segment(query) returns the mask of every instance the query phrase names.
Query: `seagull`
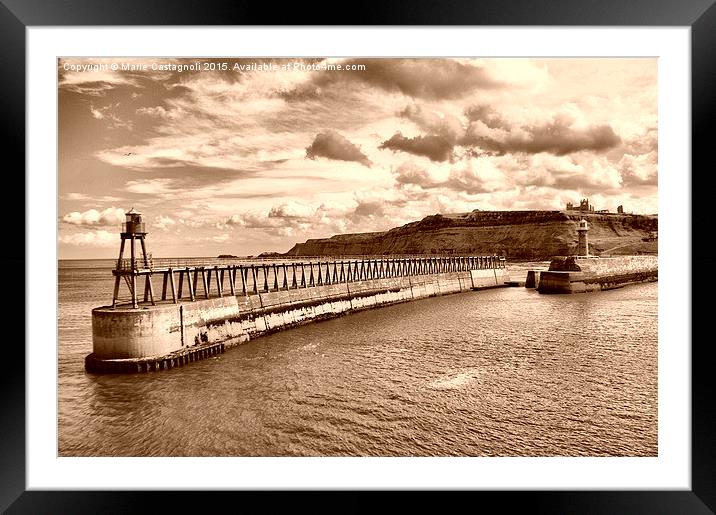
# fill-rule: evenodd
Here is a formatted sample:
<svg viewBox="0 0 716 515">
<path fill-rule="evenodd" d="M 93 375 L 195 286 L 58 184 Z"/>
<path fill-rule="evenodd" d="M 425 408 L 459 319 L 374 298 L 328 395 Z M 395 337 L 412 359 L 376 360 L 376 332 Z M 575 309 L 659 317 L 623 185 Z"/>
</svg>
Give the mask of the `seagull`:
<svg viewBox="0 0 716 515">
<path fill-rule="evenodd" d="M 126 153 L 123 155 L 128 156 L 129 156 L 133 154 L 132 152 L 128 152 L 130 153 Z"/>
</svg>

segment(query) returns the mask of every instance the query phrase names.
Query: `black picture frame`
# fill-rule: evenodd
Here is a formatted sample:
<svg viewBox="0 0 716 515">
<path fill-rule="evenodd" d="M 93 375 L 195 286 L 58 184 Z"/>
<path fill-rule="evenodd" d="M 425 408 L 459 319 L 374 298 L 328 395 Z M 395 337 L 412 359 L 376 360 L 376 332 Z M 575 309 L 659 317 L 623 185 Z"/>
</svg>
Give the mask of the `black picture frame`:
<svg viewBox="0 0 716 515">
<path fill-rule="evenodd" d="M 498 502 L 500 510 L 518 508 L 535 513 L 716 513 L 716 417 L 709 331 L 710 303 L 701 301 L 686 267 L 687 263 L 707 280 L 715 257 L 696 253 L 695 238 L 706 233 L 714 181 L 709 149 L 712 145 L 707 124 L 715 118 L 716 64 L 716 0 L 491 0 L 478 2 L 458 1 L 369 2 L 338 10 L 336 4 L 308 3 L 269 4 L 228 1 L 157 0 L 152 2 L 93 0 L 0 0 L 0 55 L 3 152 L 16 158 L 16 170 L 25 169 L 25 74 L 26 28 L 34 26 L 211 25 L 376 25 L 575 26 L 683 26 L 691 28 L 692 131 L 692 249 L 684 249 L 684 280 L 692 284 L 691 340 L 672 343 L 691 346 L 692 378 L 691 491 L 591 491 L 407 492 L 400 501 L 404 509 L 439 503 L 442 511 L 464 505 L 484 507 Z M 263 510 L 288 500 L 294 508 L 336 512 L 360 512 L 382 506 L 384 492 L 266 492 L 112 491 L 26 491 L 25 351 L 18 338 L 5 338 L 0 379 L 3 403 L 0 413 L 0 509 L 12 513 L 117 513 L 232 506 L 231 512 L 260 501 Z M 26 315 L 25 309 L 32 309 L 32 298 L 25 302 L 24 281 L 16 270 L 25 269 L 24 245 L 16 244 L 14 248 L 0 257 L 7 286 L 16 292 L 11 299 L 8 325 Z M 10 209 L 24 212 L 24 178 L 15 173 L 16 183 L 6 190 Z M 47 342 L 48 352 L 55 348 L 52 342 Z"/>
</svg>

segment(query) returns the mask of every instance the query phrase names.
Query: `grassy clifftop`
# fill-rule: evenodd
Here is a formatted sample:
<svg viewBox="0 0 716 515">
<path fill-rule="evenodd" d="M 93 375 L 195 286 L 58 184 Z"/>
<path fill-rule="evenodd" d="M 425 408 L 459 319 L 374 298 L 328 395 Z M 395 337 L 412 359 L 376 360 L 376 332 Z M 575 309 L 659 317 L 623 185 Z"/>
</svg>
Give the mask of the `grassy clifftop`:
<svg viewBox="0 0 716 515">
<path fill-rule="evenodd" d="M 553 256 L 575 254 L 578 222 L 583 217 L 589 222 L 590 254 L 628 254 L 657 252 L 657 241 L 643 241 L 658 230 L 658 217 L 654 215 L 583 214 L 576 212 L 552 211 L 474 211 L 470 213 L 435 215 L 384 232 L 338 235 L 322 239 L 311 239 L 295 245 L 286 255 L 303 256 L 332 255 L 366 255 L 456 253 L 503 254 L 514 260 L 536 260 L 549 259 Z"/>
</svg>

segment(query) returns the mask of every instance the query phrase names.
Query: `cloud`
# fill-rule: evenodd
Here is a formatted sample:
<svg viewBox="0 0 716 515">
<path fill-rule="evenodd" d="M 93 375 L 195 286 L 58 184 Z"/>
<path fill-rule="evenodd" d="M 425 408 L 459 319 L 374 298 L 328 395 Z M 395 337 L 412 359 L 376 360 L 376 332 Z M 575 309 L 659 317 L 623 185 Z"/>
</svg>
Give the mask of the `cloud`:
<svg viewBox="0 0 716 515">
<path fill-rule="evenodd" d="M 642 133 L 636 134 L 624 141 L 625 153 L 634 155 L 654 153 L 658 152 L 658 130 L 654 127 L 648 127 Z"/>
<path fill-rule="evenodd" d="M 351 215 L 355 218 L 380 218 L 386 215 L 386 203 L 381 200 L 373 200 L 371 201 L 361 200 Z"/>
<path fill-rule="evenodd" d="M 345 161 L 352 161 L 360 163 L 367 167 L 371 167 L 371 162 L 365 154 L 363 154 L 359 148 L 337 132 L 333 131 L 326 131 L 317 135 L 311 145 L 306 148 L 306 157 L 312 159 L 319 157 L 324 157 L 329 159 Z"/>
<path fill-rule="evenodd" d="M 363 89 L 401 94 L 410 97 L 430 100 L 455 99 L 470 95 L 476 90 L 488 90 L 502 87 L 504 83 L 496 78 L 487 68 L 480 63 L 448 59 L 400 59 L 363 58 L 346 60 L 336 59 L 329 59 L 330 64 L 341 64 L 342 70 L 325 70 L 305 73 L 306 79 L 278 90 L 276 94 L 287 102 L 312 102 L 332 95 L 338 90 L 343 96 L 347 93 Z"/>
<path fill-rule="evenodd" d="M 472 195 L 482 193 L 488 193 L 494 190 L 488 187 L 485 179 L 478 169 L 472 166 L 465 166 L 463 168 L 452 170 L 447 181 L 439 185 L 452 190 L 466 193 Z"/>
<path fill-rule="evenodd" d="M 65 195 L 66 200 L 75 200 L 80 201 L 85 200 L 89 200 L 90 198 L 89 196 L 83 193 L 75 192 L 70 192 Z"/>
<path fill-rule="evenodd" d="M 177 222 L 171 218 L 163 215 L 161 215 L 156 218 L 156 220 L 153 226 L 162 230 L 167 230 L 173 226 L 175 226 Z"/>
<path fill-rule="evenodd" d="M 491 89 L 499 87 L 503 84 L 490 75 L 486 68 L 479 65 L 460 62 L 448 59 L 353 59 L 345 61 L 345 65 L 365 65 L 365 69 L 358 69 L 353 71 L 318 73 L 314 82 L 319 86 L 348 80 L 376 87 L 389 92 L 399 92 L 410 97 L 430 99 L 454 99 L 473 93 L 475 89 Z"/>
<path fill-rule="evenodd" d="M 91 209 L 84 212 L 79 212 L 75 211 L 67 214 L 62 218 L 63 222 L 74 225 L 101 226 L 110 226 L 117 225 L 123 222 L 125 217 L 125 211 L 120 208 L 111 207 L 106 209 L 101 212 L 95 209 Z"/>
<path fill-rule="evenodd" d="M 628 186 L 657 186 L 658 182 L 657 163 L 657 152 L 648 152 L 650 153 L 635 156 L 630 154 L 625 154 L 618 163 L 618 167 L 620 171 L 623 185 Z"/>
<path fill-rule="evenodd" d="M 410 104 L 400 112 L 399 116 L 413 121 L 419 128 L 427 132 L 441 136 L 448 140 L 455 141 L 464 134 L 464 127 L 461 121 L 456 117 L 449 114 L 441 114 L 426 109 L 422 106 L 417 104 Z"/>
<path fill-rule="evenodd" d="M 225 223 L 230 226 L 252 229 L 259 229 L 276 228 L 281 226 L 279 219 L 271 220 L 268 216 L 256 213 L 252 213 L 246 212 L 247 213 L 236 214 L 232 215 L 226 219 Z"/>
<path fill-rule="evenodd" d="M 505 175 L 490 158 L 466 161 L 462 166 L 449 169 L 447 176 L 443 174 L 431 173 L 425 169 L 406 163 L 397 168 L 394 177 L 399 186 L 416 186 L 424 190 L 441 188 L 445 190 L 451 190 L 458 193 L 472 195 L 494 191 L 498 189 L 506 189 L 507 181 Z"/>
<path fill-rule="evenodd" d="M 509 129 L 509 126 L 502 118 L 492 107 L 485 105 L 474 105 L 465 109 L 465 115 L 470 122 L 475 121 L 481 121 L 488 127 L 494 129 Z"/>
<path fill-rule="evenodd" d="M 559 156 L 581 151 L 605 151 L 616 146 L 621 143 L 621 139 L 609 125 L 589 125 L 585 127 L 576 127 L 568 116 L 556 116 L 551 122 L 540 125 L 531 125 L 506 128 L 503 122 L 498 123 L 488 116 L 487 120 L 492 126 L 487 125 L 484 120 L 478 119 L 470 124 L 461 143 L 466 146 L 476 146 L 486 150 L 495 151 L 502 154 L 513 152 L 537 153 L 548 152 Z"/>
<path fill-rule="evenodd" d="M 304 219 L 308 219 L 316 213 L 316 208 L 312 206 L 294 201 L 290 201 L 273 207 L 269 210 L 268 217 L 271 218 L 283 218 Z"/>
<path fill-rule="evenodd" d="M 431 197 L 438 195 L 457 196 L 464 199 L 483 194 L 495 194 L 512 190 L 535 192 L 539 187 L 540 193 L 532 193 L 541 198 L 544 205 L 546 198 L 555 198 L 561 192 L 567 191 L 571 194 L 602 192 L 611 195 L 618 194 L 622 186 L 621 168 L 606 157 L 587 154 L 563 156 L 543 153 L 539 154 L 486 156 L 461 160 L 454 165 L 432 165 L 424 168 L 409 162 L 404 163 L 393 172 L 393 177 L 398 188 L 414 199 L 419 199 L 422 191 Z M 646 184 L 651 176 L 649 161 L 644 159 L 645 168 L 638 171 L 644 179 L 638 184 Z M 626 164 L 628 157 L 621 161 Z"/>
<path fill-rule="evenodd" d="M 407 162 L 398 167 L 394 176 L 396 182 L 400 185 L 417 185 L 426 188 L 432 187 L 436 184 L 439 184 L 430 175 L 426 169 L 416 166 L 409 162 Z"/>
<path fill-rule="evenodd" d="M 113 70 L 110 65 L 119 63 L 116 58 L 96 58 L 64 58 L 58 60 L 58 75 L 59 89 L 93 97 L 101 97 L 120 87 L 142 88 L 141 78 L 153 80 L 165 80 L 171 75 L 155 70 L 145 72 Z M 147 63 L 147 58 L 122 58 L 121 62 L 127 64 Z"/>
<path fill-rule="evenodd" d="M 396 132 L 391 138 L 383 142 L 379 147 L 381 149 L 387 149 L 406 152 L 416 155 L 428 157 L 430 160 L 440 162 L 450 160 L 452 156 L 453 144 L 451 140 L 443 136 L 437 135 L 418 136 L 411 138 L 404 137 L 401 132 Z"/>
<path fill-rule="evenodd" d="M 118 235 L 119 234 L 103 230 L 97 230 L 99 231 L 77 233 L 60 236 L 59 239 L 60 243 L 74 246 L 89 247 L 104 247 L 104 248 L 117 246 L 119 239 Z"/>
<path fill-rule="evenodd" d="M 114 196 L 105 195 L 103 196 L 91 197 L 83 193 L 75 192 L 71 192 L 66 194 L 63 198 L 67 200 L 76 201 L 94 201 L 106 203 L 114 202 L 118 202 L 124 200 L 123 198 Z"/>
<path fill-rule="evenodd" d="M 185 219 L 181 218 L 177 221 L 180 225 L 194 229 L 207 226 L 208 222 L 202 220 L 190 219 Z"/>
<path fill-rule="evenodd" d="M 461 121 L 455 116 L 437 113 L 426 109 L 422 105 L 413 104 L 408 106 L 399 113 L 400 117 L 411 120 L 419 128 L 429 133 L 428 135 L 421 135 L 411 138 L 403 136 L 401 132 L 396 132 L 390 139 L 383 142 L 379 148 L 405 152 L 426 157 L 436 162 L 452 161 L 454 157 L 453 152 L 454 147 L 464 134 L 465 129 Z"/>
<path fill-rule="evenodd" d="M 136 109 L 136 114 L 143 116 L 169 120 L 177 120 L 187 116 L 188 112 L 182 108 L 178 107 L 171 109 L 166 109 L 161 106 L 156 106 L 152 107 L 141 107 Z"/>
<path fill-rule="evenodd" d="M 303 235 L 309 237 L 323 237 L 336 233 L 345 232 L 349 222 L 350 214 L 355 206 L 355 202 L 341 203 L 342 202 L 324 203 L 318 206 L 294 201 L 288 201 L 268 208 L 270 209 L 239 213 L 229 216 L 225 221 L 225 225 L 229 227 L 254 230 L 272 237 L 278 237 Z"/>
<path fill-rule="evenodd" d="M 321 207 L 317 208 L 313 206 L 292 200 L 272 207 L 267 211 L 259 212 L 246 212 L 232 215 L 226 219 L 225 223 L 230 226 L 236 226 L 245 228 L 262 229 L 267 229 L 271 228 L 275 229 L 288 226 L 308 226 L 319 218 Z"/>
<path fill-rule="evenodd" d="M 477 105 L 467 108 L 464 113 L 469 122 L 467 128 L 454 116 L 431 112 L 418 105 L 410 105 L 398 114 L 412 121 L 421 129 L 431 134 L 408 138 L 398 132 L 382 143 L 380 147 L 427 157 L 436 162 L 453 161 L 456 157 L 453 149 L 457 146 L 465 147 L 467 156 L 481 156 L 479 150 L 501 154 L 518 153 L 536 154 L 546 152 L 559 156 L 581 151 L 607 151 L 622 142 L 610 125 L 590 125 L 578 126 L 573 115 L 555 114 L 551 120 L 543 124 L 511 124 L 490 106 Z"/>
<path fill-rule="evenodd" d="M 172 193 L 176 191 L 172 186 L 174 185 L 174 180 L 167 178 L 159 178 L 155 179 L 139 180 L 128 181 L 126 184 L 126 190 L 131 193 L 150 195 L 158 195 Z"/>
<path fill-rule="evenodd" d="M 604 156 L 594 156 L 586 154 L 557 157 L 549 154 L 531 155 L 523 166 L 525 168 L 513 174 L 517 186 L 524 187 L 549 188 L 553 190 L 561 191 L 578 192 L 584 195 L 593 195 L 597 192 L 609 192 L 614 193 L 621 188 L 622 179 L 618 169 L 611 161 Z"/>
<path fill-rule="evenodd" d="M 91 102 L 90 104 L 90 112 L 93 118 L 100 120 L 106 120 L 108 123 L 108 128 L 112 129 L 117 127 L 124 128 L 132 132 L 134 126 L 133 122 L 120 119 L 113 111 L 119 107 L 120 103 L 111 104 L 103 107 L 95 108 Z"/>
<path fill-rule="evenodd" d="M 95 109 L 93 105 L 91 103 L 90 106 L 90 111 L 92 115 L 95 119 L 104 119 L 105 116 L 103 112 L 103 109 Z"/>
</svg>

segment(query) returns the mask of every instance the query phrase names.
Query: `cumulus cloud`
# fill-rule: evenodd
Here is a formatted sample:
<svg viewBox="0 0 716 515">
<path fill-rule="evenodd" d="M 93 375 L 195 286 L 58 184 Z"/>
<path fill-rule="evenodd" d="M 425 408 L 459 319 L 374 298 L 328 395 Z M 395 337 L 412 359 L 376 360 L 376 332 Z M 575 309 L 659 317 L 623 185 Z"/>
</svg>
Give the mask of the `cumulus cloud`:
<svg viewBox="0 0 716 515">
<path fill-rule="evenodd" d="M 306 148 L 306 157 L 312 159 L 319 157 L 324 157 L 329 159 L 345 161 L 352 161 L 357 162 L 367 167 L 371 167 L 371 163 L 367 156 L 355 145 L 343 136 L 334 131 L 328 131 L 317 134 L 310 146 Z"/>
<path fill-rule="evenodd" d="M 229 226 L 251 229 L 261 229 L 276 228 L 281 226 L 281 223 L 279 219 L 271 219 L 265 214 L 246 212 L 245 213 L 235 214 L 228 217 L 225 222 Z"/>
<path fill-rule="evenodd" d="M 608 192 L 615 193 L 620 189 L 622 180 L 619 170 L 610 160 L 603 156 L 584 155 L 559 157 L 542 154 L 532 156 L 526 161 L 525 169 L 515 174 L 515 181 L 517 185 L 524 187 L 548 188 L 556 192 L 570 192 L 593 196 L 597 192 Z"/>
<path fill-rule="evenodd" d="M 369 87 L 391 93 L 398 93 L 409 97 L 433 100 L 461 98 L 480 89 L 494 89 L 505 85 L 489 71 L 482 63 L 447 59 L 402 59 L 370 58 L 365 59 L 331 60 L 333 65 L 340 63 L 343 69 L 339 71 L 321 71 L 308 74 L 306 80 L 279 90 L 277 95 L 289 102 L 314 101 L 331 94 L 336 88 L 352 89 Z"/>
<path fill-rule="evenodd" d="M 443 183 L 438 185 L 453 190 L 466 193 L 472 195 L 482 193 L 488 193 L 494 190 L 487 185 L 486 177 L 484 177 L 484 166 L 482 171 L 476 167 L 472 166 L 466 166 L 451 171 L 449 178 Z"/>
<path fill-rule="evenodd" d="M 372 218 L 376 217 L 379 218 L 385 216 L 386 212 L 386 202 L 379 200 L 360 200 L 357 205 L 352 214 L 352 218 Z"/>
<path fill-rule="evenodd" d="M 427 109 L 422 106 L 416 104 L 408 105 L 408 106 L 399 113 L 399 116 L 410 120 L 415 123 L 418 127 L 426 132 L 440 136 L 449 141 L 457 141 L 464 133 L 464 128 L 463 124 L 457 117 L 450 114 L 438 113 Z"/>
<path fill-rule="evenodd" d="M 393 151 L 401 151 L 410 153 L 415 155 L 428 157 L 430 160 L 440 162 L 450 160 L 452 156 L 453 142 L 443 136 L 437 135 L 418 136 L 411 138 L 403 136 L 401 132 L 396 132 L 391 138 L 383 142 L 379 147 L 381 149 L 389 149 Z"/>
<path fill-rule="evenodd" d="M 465 116 L 470 122 L 475 121 L 481 121 L 488 127 L 494 129 L 508 129 L 509 126 L 495 109 L 487 105 L 474 105 L 465 109 Z"/>
<path fill-rule="evenodd" d="M 97 230 L 99 231 L 77 233 L 59 236 L 59 242 L 68 245 L 86 247 L 112 247 L 117 245 L 119 240 L 119 234 L 103 230 Z"/>
<path fill-rule="evenodd" d="M 398 92 L 411 97 L 430 99 L 453 99 L 472 93 L 476 89 L 493 89 L 503 84 L 490 75 L 486 68 L 477 64 L 470 64 L 447 59 L 351 59 L 344 63 L 349 66 L 356 64 L 366 65 L 364 70 L 347 71 L 339 74 L 333 73 L 316 74 L 316 82 L 320 85 L 336 81 L 351 80 L 377 87 L 390 92 Z"/>
<path fill-rule="evenodd" d="M 421 129 L 430 134 L 408 138 L 397 132 L 378 148 L 404 152 L 426 157 L 437 162 L 451 161 L 455 159 L 455 146 L 466 147 L 466 156 L 481 156 L 480 150 L 499 154 L 518 153 L 536 154 L 546 152 L 559 156 L 581 151 L 601 152 L 609 150 L 622 142 L 610 125 L 592 125 L 578 126 L 574 117 L 563 114 L 556 114 L 544 124 L 518 124 L 505 119 L 491 107 L 483 105 L 471 106 L 464 111 L 469 124 L 465 128 L 459 119 L 450 115 L 440 115 L 417 105 L 410 105 L 400 112 L 400 116 L 411 120 Z"/>
<path fill-rule="evenodd" d="M 160 215 L 155 219 L 154 227 L 158 228 L 162 230 L 167 230 L 173 226 L 175 226 L 177 222 L 169 216 Z"/>
<path fill-rule="evenodd" d="M 201 220 L 190 219 L 186 219 L 180 218 L 177 223 L 188 228 L 194 229 L 207 226 L 208 222 Z"/>
<path fill-rule="evenodd" d="M 643 185 L 652 186 L 657 186 L 658 182 L 657 163 L 657 156 L 656 152 L 651 152 L 646 154 L 638 155 L 625 154 L 617 164 L 621 174 L 622 182 L 625 186 L 639 186 Z"/>
<path fill-rule="evenodd" d="M 332 234 L 345 232 L 355 220 L 354 211 L 361 204 L 359 199 L 346 202 L 323 203 L 317 206 L 293 201 L 286 202 L 275 205 L 266 210 L 260 210 L 248 211 L 231 215 L 225 221 L 225 226 L 237 229 L 246 229 L 273 236 L 286 236 L 297 237 L 301 235 L 308 237 L 325 237 Z M 364 211 L 360 215 L 368 215 Z"/>
<path fill-rule="evenodd" d="M 467 162 L 460 166 L 449 169 L 447 176 L 443 174 L 431 173 L 425 169 L 406 163 L 398 167 L 394 175 L 396 183 L 400 186 L 416 186 L 423 190 L 430 190 L 440 188 L 470 195 L 490 192 L 505 187 L 507 182 L 504 174 L 490 159 L 480 159 Z"/>
<path fill-rule="evenodd" d="M 629 138 L 624 140 L 625 153 L 635 155 L 639 155 L 652 153 L 656 154 L 658 150 L 658 130 L 654 127 L 648 127 L 641 133 L 634 134 Z"/>
<path fill-rule="evenodd" d="M 464 198 L 513 190 L 534 192 L 540 188 L 540 194 L 532 193 L 544 203 L 546 198 L 556 198 L 561 190 L 576 195 L 580 193 L 592 195 L 599 191 L 611 195 L 618 194 L 622 187 L 625 167 L 632 165 L 641 178 L 632 178 L 635 184 L 643 186 L 651 183 L 655 169 L 647 159 L 635 161 L 626 155 L 619 163 L 614 163 L 605 156 L 586 154 L 559 157 L 549 154 L 531 154 L 519 156 L 509 155 L 487 156 L 459 161 L 456 165 L 422 167 L 410 162 L 404 163 L 393 172 L 393 178 L 398 188 L 415 199 L 420 198 L 422 192 L 432 195 L 457 195 Z"/>
<path fill-rule="evenodd" d="M 289 201 L 271 207 L 268 211 L 254 212 L 246 212 L 232 215 L 225 220 L 225 225 L 253 229 L 276 229 L 291 226 L 307 226 L 316 221 L 320 216 L 320 212 L 324 209 L 322 206 L 317 208 L 308 204 L 295 201 Z"/>
<path fill-rule="evenodd" d="M 422 187 L 431 187 L 438 183 L 432 179 L 432 178 L 426 169 L 417 166 L 409 162 L 406 162 L 399 166 L 395 171 L 394 178 L 397 184 L 402 185 L 418 185 Z"/>
<path fill-rule="evenodd" d="M 404 136 L 399 130 L 390 138 L 382 143 L 379 148 L 405 152 L 415 155 L 427 157 L 431 160 L 437 162 L 442 162 L 454 159 L 453 149 L 465 132 L 462 122 L 456 117 L 449 114 L 443 114 L 431 111 L 418 104 L 411 104 L 397 114 L 403 118 L 410 119 L 418 128 L 430 134 L 417 136 L 410 138 Z"/>
<path fill-rule="evenodd" d="M 605 151 L 619 144 L 622 140 L 609 125 L 591 125 L 584 127 L 574 126 L 572 120 L 565 116 L 557 116 L 549 122 L 541 125 L 533 125 L 505 128 L 503 123 L 498 124 L 494 119 L 488 118 L 489 125 L 482 120 L 472 121 L 460 143 L 467 146 L 476 146 L 486 150 L 495 151 L 502 154 L 513 152 L 537 153 L 548 152 L 559 156 L 581 151 Z"/>
<path fill-rule="evenodd" d="M 111 207 L 106 209 L 101 212 L 95 209 L 91 209 L 83 212 L 74 211 L 67 214 L 62 218 L 63 222 L 74 225 L 101 226 L 108 226 L 117 225 L 123 222 L 125 217 L 125 211 L 120 208 Z"/>
<path fill-rule="evenodd" d="M 308 219 L 316 213 L 316 208 L 310 205 L 295 201 L 290 201 L 273 207 L 269 210 L 268 215 L 269 218 L 283 218 L 304 219 Z"/>
</svg>

